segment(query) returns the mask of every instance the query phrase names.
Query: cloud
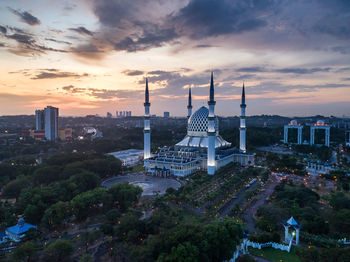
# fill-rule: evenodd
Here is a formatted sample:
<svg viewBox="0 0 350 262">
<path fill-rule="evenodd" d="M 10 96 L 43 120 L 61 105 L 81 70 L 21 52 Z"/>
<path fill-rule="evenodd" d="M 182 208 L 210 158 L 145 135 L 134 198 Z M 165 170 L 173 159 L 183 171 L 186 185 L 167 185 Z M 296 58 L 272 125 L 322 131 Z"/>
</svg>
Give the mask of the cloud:
<svg viewBox="0 0 350 262">
<path fill-rule="evenodd" d="M 239 72 L 244 72 L 253 73 L 262 72 L 266 72 L 266 69 L 263 67 L 253 66 L 255 67 L 245 67 L 239 68 L 236 70 L 234 71 Z"/>
<path fill-rule="evenodd" d="M 36 36 L 19 28 L 7 26 L 3 28 L 6 30 L 1 29 L 1 35 L 6 39 L 15 41 L 18 44 L 15 46 L 9 42 L 7 46 L 8 47 L 8 51 L 14 54 L 21 56 L 30 56 L 43 54 L 48 51 L 59 52 L 63 53 L 68 51 L 62 49 L 58 49 L 46 46 L 38 43 Z"/>
<path fill-rule="evenodd" d="M 6 27 L 0 25 L 0 32 L 4 34 L 8 33 L 7 32 L 7 31 Z"/>
<path fill-rule="evenodd" d="M 47 70 L 42 70 L 34 76 L 30 78 L 34 80 L 45 79 L 66 78 L 78 78 L 87 77 L 90 75 L 86 73 L 82 74 L 75 73 L 69 72 L 65 72 L 55 69 Z"/>
<path fill-rule="evenodd" d="M 325 67 L 327 68 L 309 68 L 311 69 L 305 68 L 284 68 L 276 70 L 275 72 L 282 73 L 286 73 L 303 74 L 310 74 L 318 72 L 329 72 L 331 68 L 329 67 Z"/>
<path fill-rule="evenodd" d="M 142 34 L 134 39 L 128 36 L 118 42 L 114 45 L 115 50 L 119 50 L 119 51 L 123 50 L 129 52 L 134 52 L 143 50 L 147 50 L 151 48 L 164 46 L 162 45 L 173 40 L 178 37 L 177 33 L 175 32 L 173 28 L 167 29 L 161 29 L 157 26 L 154 26 L 153 30 L 148 31 L 144 30 Z"/>
<path fill-rule="evenodd" d="M 198 0 L 176 1 L 136 0 L 130 1 L 123 0 L 86 0 L 91 3 L 92 9 L 100 24 L 100 29 L 94 33 L 94 39 L 89 39 L 89 44 L 96 46 L 104 52 L 100 57 L 114 51 L 138 52 L 168 45 L 177 45 L 176 50 L 207 48 L 216 46 L 249 50 L 263 49 L 268 50 L 326 50 L 343 53 L 348 51 L 342 42 L 332 40 L 331 36 L 339 39 L 346 40 L 350 34 L 350 26 L 348 22 L 350 18 L 349 4 L 342 0 L 318 0 L 312 1 L 302 0 L 298 1 L 252 0 L 247 1 L 233 0 Z M 327 35 L 326 41 L 320 41 L 320 35 Z M 338 45 L 342 48 L 331 48 Z"/>
<path fill-rule="evenodd" d="M 51 38 L 45 38 L 46 41 L 49 41 L 61 44 L 73 45 L 72 44 L 71 42 L 59 40 Z"/>
<path fill-rule="evenodd" d="M 265 66 L 254 66 L 250 67 L 245 67 L 239 68 L 235 70 L 236 72 L 253 73 L 265 73 L 267 72 L 272 73 L 293 74 L 311 74 L 319 72 L 329 72 L 334 69 L 330 67 L 320 67 L 306 68 L 300 67 L 280 68 L 278 69 L 268 68 Z"/>
<path fill-rule="evenodd" d="M 30 12 L 24 11 L 23 12 L 10 8 L 8 9 L 14 14 L 19 17 L 21 21 L 29 25 L 33 26 L 41 24 L 40 20 L 36 17 L 29 13 Z"/>
<path fill-rule="evenodd" d="M 71 48 L 70 51 L 72 53 L 79 57 L 91 59 L 96 59 L 98 60 L 103 58 L 105 54 L 103 50 L 98 48 L 97 46 L 92 43 L 89 43 L 85 44 L 81 44 L 77 46 Z"/>
<path fill-rule="evenodd" d="M 16 33 L 14 34 L 5 36 L 8 37 L 6 38 L 12 39 L 18 42 L 19 43 L 24 44 L 30 46 L 34 44 L 35 42 L 35 41 L 31 35 L 27 34 L 20 34 Z"/>
<path fill-rule="evenodd" d="M 122 100 L 129 99 L 133 98 L 133 99 L 137 98 L 142 97 L 143 93 L 142 91 L 136 90 L 110 90 L 106 89 L 88 88 L 84 88 L 76 87 L 72 85 L 67 85 L 69 86 L 64 86 L 61 88 L 65 93 L 70 94 L 82 94 L 95 98 L 102 100 Z"/>
<path fill-rule="evenodd" d="M 137 70 L 124 70 L 122 73 L 129 76 L 134 76 L 143 75 L 144 73 L 143 71 Z"/>
<path fill-rule="evenodd" d="M 173 23 L 181 35 L 185 34 L 187 36 L 193 39 L 200 39 L 213 36 L 241 33 L 247 31 L 253 31 L 266 26 L 267 11 L 272 11 L 276 6 L 274 1 L 267 0 L 265 1 L 239 1 L 217 0 L 191 0 L 186 6 L 181 9 L 174 15 L 169 18 L 169 23 Z"/>
<path fill-rule="evenodd" d="M 347 55 L 345 54 L 350 54 L 350 46 L 335 46 L 331 48 L 332 51 L 341 53 L 342 54 Z"/>
<path fill-rule="evenodd" d="M 199 45 L 195 45 L 194 48 L 206 48 L 215 47 L 215 46 L 207 44 L 197 44 Z"/>
<path fill-rule="evenodd" d="M 93 36 L 93 32 L 92 32 L 84 27 L 82 26 L 75 28 L 69 28 L 69 30 L 76 32 L 82 35 L 84 35 Z"/>
</svg>

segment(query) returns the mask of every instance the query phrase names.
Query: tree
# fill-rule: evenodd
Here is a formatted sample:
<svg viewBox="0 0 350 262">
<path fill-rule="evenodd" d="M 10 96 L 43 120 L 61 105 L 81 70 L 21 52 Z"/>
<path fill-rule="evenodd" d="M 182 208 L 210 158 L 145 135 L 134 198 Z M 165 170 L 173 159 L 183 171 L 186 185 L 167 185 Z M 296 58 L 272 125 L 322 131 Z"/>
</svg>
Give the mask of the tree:
<svg viewBox="0 0 350 262">
<path fill-rule="evenodd" d="M 106 218 L 109 223 L 116 224 L 121 215 L 120 211 L 117 209 L 112 209 L 108 211 L 105 216 L 106 216 Z"/>
<path fill-rule="evenodd" d="M 37 205 L 31 204 L 30 204 L 25 208 L 24 212 L 24 216 L 28 222 L 35 224 L 39 222 L 41 218 L 46 206 L 41 202 L 40 201 Z"/>
<path fill-rule="evenodd" d="M 28 262 L 31 261 L 32 256 L 36 253 L 37 248 L 35 243 L 32 241 L 27 241 L 16 248 L 12 256 L 14 260 L 19 261 L 24 261 Z"/>
<path fill-rule="evenodd" d="M 70 183 L 74 183 L 77 185 L 77 189 L 79 193 L 94 189 L 95 188 L 100 184 L 100 179 L 98 176 L 91 172 L 83 170 L 79 173 L 71 177 L 69 180 Z"/>
<path fill-rule="evenodd" d="M 178 247 L 173 247 L 170 254 L 169 255 L 165 257 L 164 261 L 171 262 L 195 262 L 199 260 L 199 251 L 197 247 L 193 245 L 189 242 L 185 242 L 180 244 L 176 246 Z M 161 258 L 156 261 L 163 261 Z"/>
<path fill-rule="evenodd" d="M 111 199 L 111 195 L 109 194 L 108 193 L 106 189 L 102 188 L 96 188 L 96 189 L 85 192 L 80 194 L 76 196 L 71 200 L 71 204 L 73 208 L 73 213 L 77 218 L 77 219 L 81 221 L 89 215 L 91 211 L 98 211 L 104 208 L 107 208 L 110 204 Z"/>
<path fill-rule="evenodd" d="M 205 226 L 202 234 L 202 238 L 205 242 L 205 246 L 204 251 L 209 261 L 221 261 L 230 259 L 232 256 L 232 254 L 235 250 L 237 244 L 239 244 L 239 240 L 242 234 L 240 227 L 231 220 L 227 219 L 223 221 L 215 222 Z"/>
<path fill-rule="evenodd" d="M 52 228 L 50 227 L 56 227 L 61 225 L 70 217 L 71 213 L 71 207 L 69 202 L 64 202 L 60 201 L 52 205 L 47 209 L 45 211 L 44 215 L 41 220 L 41 223 L 50 229 Z"/>
<path fill-rule="evenodd" d="M 33 175 L 33 182 L 37 184 L 48 184 L 52 182 L 56 181 L 60 179 L 60 177 L 59 175 L 61 171 L 61 167 L 59 166 L 46 166 L 36 170 Z"/>
<path fill-rule="evenodd" d="M 349 221 L 350 213 L 350 209 L 341 209 L 335 213 L 332 219 L 334 227 L 335 227 L 338 232 L 342 232 L 346 233 L 350 232 L 350 219 Z"/>
<path fill-rule="evenodd" d="M 235 261 L 238 262 L 254 262 L 258 261 L 256 260 L 252 257 L 248 255 L 245 255 L 238 257 L 239 258 Z"/>
<path fill-rule="evenodd" d="M 43 254 L 43 259 L 44 261 L 53 262 L 59 262 L 68 261 L 70 256 L 71 255 L 73 251 L 73 247 L 70 241 L 68 240 L 58 240 L 55 242 L 50 244 L 44 249 Z"/>
<path fill-rule="evenodd" d="M 86 253 L 87 254 L 83 254 L 80 259 L 80 262 L 92 262 L 94 261 L 92 256 Z"/>
<path fill-rule="evenodd" d="M 298 256 L 302 262 L 319 262 L 319 251 L 314 247 L 307 248 L 299 247 L 296 252 Z"/>
<path fill-rule="evenodd" d="M 16 198 L 16 199 L 18 198 L 21 191 L 26 187 L 28 187 L 29 182 L 27 178 L 23 177 L 24 178 L 18 178 L 10 182 L 4 187 L 3 192 L 4 196 Z"/>
<path fill-rule="evenodd" d="M 133 203 L 137 202 L 140 197 L 142 192 L 142 188 L 126 183 L 121 183 L 119 184 L 114 185 L 107 191 L 111 194 L 113 201 L 114 206 L 118 207 L 121 211 L 126 211 Z"/>
</svg>

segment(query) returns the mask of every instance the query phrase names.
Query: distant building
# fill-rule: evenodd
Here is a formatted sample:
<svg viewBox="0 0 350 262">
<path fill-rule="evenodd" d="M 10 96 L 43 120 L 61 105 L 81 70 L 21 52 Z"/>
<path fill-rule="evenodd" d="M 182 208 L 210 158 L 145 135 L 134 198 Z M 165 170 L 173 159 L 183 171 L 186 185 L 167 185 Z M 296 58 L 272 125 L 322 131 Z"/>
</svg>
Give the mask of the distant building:
<svg viewBox="0 0 350 262">
<path fill-rule="evenodd" d="M 128 167 L 137 165 L 138 164 L 142 162 L 143 158 L 143 154 L 144 154 L 143 150 L 133 149 L 130 149 L 126 150 L 108 153 L 107 155 L 111 155 L 120 160 L 121 160 L 123 166 L 128 166 Z"/>
<path fill-rule="evenodd" d="M 165 117 L 163 118 L 169 118 L 170 117 L 170 113 L 168 112 L 164 112 L 163 116 Z"/>
<path fill-rule="evenodd" d="M 324 174 L 328 174 L 333 170 L 332 166 L 331 166 L 327 163 L 328 162 L 324 163 L 320 161 L 314 161 L 312 160 L 308 162 L 306 166 L 306 171 L 310 174 L 316 176 L 314 175 Z"/>
<path fill-rule="evenodd" d="M 31 137 L 36 140 L 44 140 L 45 138 L 45 130 L 29 130 L 30 132 L 30 137 Z"/>
<path fill-rule="evenodd" d="M 21 241 L 22 238 L 25 237 L 26 234 L 28 230 L 32 228 L 37 229 L 37 226 L 30 224 L 25 222 L 23 218 L 20 218 L 17 224 L 11 227 L 6 228 L 5 233 L 9 239 L 13 240 L 13 241 L 17 242 Z"/>
<path fill-rule="evenodd" d="M 63 129 L 59 129 L 58 131 L 58 135 L 61 141 L 72 141 L 72 128 L 65 128 Z"/>
<path fill-rule="evenodd" d="M 108 111 L 106 117 L 108 118 L 112 118 L 112 114 L 109 112 Z"/>
<path fill-rule="evenodd" d="M 47 106 L 44 110 L 45 120 L 45 136 L 47 140 L 53 141 L 57 139 L 58 137 L 58 121 L 59 109 L 51 106 Z"/>
<path fill-rule="evenodd" d="M 44 110 L 36 110 L 35 113 L 36 129 L 37 130 L 44 130 Z"/>
<path fill-rule="evenodd" d="M 132 115 L 132 111 L 116 111 L 116 117 L 118 118 L 131 117 Z"/>
<path fill-rule="evenodd" d="M 103 133 L 95 128 L 93 127 L 84 127 L 83 130 L 83 134 L 82 139 L 89 137 L 91 139 L 93 139 L 103 137 Z"/>
</svg>

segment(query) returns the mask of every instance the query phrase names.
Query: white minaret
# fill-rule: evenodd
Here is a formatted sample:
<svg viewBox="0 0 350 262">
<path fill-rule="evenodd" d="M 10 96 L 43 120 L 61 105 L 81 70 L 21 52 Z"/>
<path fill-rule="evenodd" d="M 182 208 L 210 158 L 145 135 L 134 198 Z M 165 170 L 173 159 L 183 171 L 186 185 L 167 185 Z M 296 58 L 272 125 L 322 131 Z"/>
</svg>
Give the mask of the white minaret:
<svg viewBox="0 0 350 262">
<path fill-rule="evenodd" d="M 242 93 L 241 102 L 240 108 L 241 107 L 240 126 L 240 150 L 242 153 L 246 153 L 246 126 L 245 111 L 246 107 L 245 100 L 245 88 L 243 83 Z"/>
<path fill-rule="evenodd" d="M 191 88 L 189 88 L 188 99 L 188 103 L 187 107 L 188 111 L 187 119 L 189 119 L 192 114 L 192 103 L 191 92 Z"/>
<path fill-rule="evenodd" d="M 147 159 L 151 157 L 150 144 L 150 110 L 149 95 L 148 84 L 148 80 L 146 77 L 145 101 L 144 106 L 145 107 L 144 126 L 144 159 Z"/>
<path fill-rule="evenodd" d="M 207 165 L 207 173 L 210 175 L 214 175 L 216 166 L 215 159 L 215 137 L 216 133 L 215 126 L 215 113 L 214 111 L 216 102 L 214 100 L 214 90 L 213 75 L 213 71 L 211 74 L 210 93 L 210 95 L 208 103 L 209 108 L 208 123 L 208 130 L 207 132 L 208 136 Z"/>
</svg>

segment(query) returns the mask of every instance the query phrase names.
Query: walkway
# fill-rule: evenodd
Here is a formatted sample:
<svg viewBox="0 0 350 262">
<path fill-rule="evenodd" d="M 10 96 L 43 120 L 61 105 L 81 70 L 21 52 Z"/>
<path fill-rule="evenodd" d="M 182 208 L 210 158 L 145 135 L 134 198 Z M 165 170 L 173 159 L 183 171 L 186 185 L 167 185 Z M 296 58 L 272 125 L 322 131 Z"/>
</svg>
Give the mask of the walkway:
<svg viewBox="0 0 350 262">
<path fill-rule="evenodd" d="M 243 213 L 242 217 L 246 224 L 244 229 L 249 233 L 251 234 L 255 232 L 256 231 L 255 226 L 255 217 L 256 213 L 259 208 L 260 207 L 265 204 L 266 200 L 266 198 L 270 196 L 273 192 L 275 187 L 279 182 L 279 181 L 274 175 L 270 175 L 270 177 L 271 181 L 265 186 L 264 191 L 260 193 L 259 197 L 256 201 L 252 202 L 250 206 L 247 207 Z"/>
</svg>

